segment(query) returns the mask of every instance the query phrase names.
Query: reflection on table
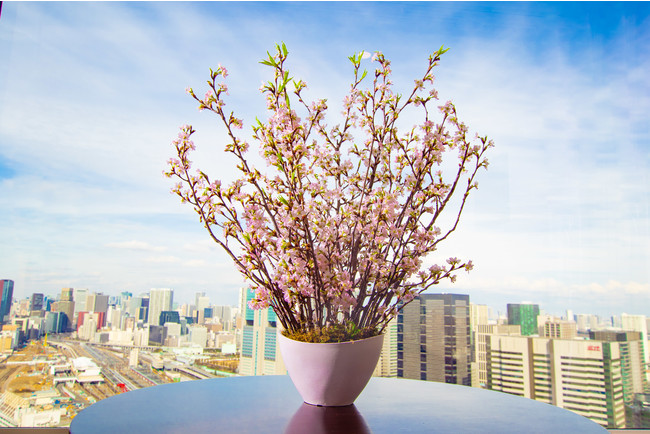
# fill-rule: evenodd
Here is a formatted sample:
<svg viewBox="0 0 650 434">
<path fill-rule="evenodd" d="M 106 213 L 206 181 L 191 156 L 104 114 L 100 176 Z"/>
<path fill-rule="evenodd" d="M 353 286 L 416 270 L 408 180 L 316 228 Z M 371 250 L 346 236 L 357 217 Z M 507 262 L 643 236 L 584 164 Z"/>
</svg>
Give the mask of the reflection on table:
<svg viewBox="0 0 650 434">
<path fill-rule="evenodd" d="M 234 433 L 393 433 L 397 432 L 510 433 L 602 433 L 607 431 L 598 424 L 572 412 L 539 402 L 502 393 L 463 386 L 403 379 L 373 378 L 353 406 L 333 408 L 315 407 L 303 403 L 288 376 L 263 376 L 199 380 L 158 386 L 132 391 L 100 401 L 79 413 L 71 423 L 72 434 L 129 432 L 146 433 L 194 433 L 211 432 Z"/>
</svg>

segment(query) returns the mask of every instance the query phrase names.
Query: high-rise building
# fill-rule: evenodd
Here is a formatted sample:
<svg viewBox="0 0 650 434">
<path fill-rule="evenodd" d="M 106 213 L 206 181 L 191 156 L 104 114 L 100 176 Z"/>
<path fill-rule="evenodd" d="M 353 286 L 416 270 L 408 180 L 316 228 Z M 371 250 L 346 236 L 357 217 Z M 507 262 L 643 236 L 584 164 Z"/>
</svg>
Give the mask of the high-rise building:
<svg viewBox="0 0 650 434">
<path fill-rule="evenodd" d="M 102 317 L 103 321 L 106 321 L 108 308 L 108 304 L 109 296 L 99 293 L 93 293 L 87 295 L 85 304 L 87 312 L 92 312 L 101 313 L 105 314 Z M 99 327 L 103 327 L 107 324 L 103 323 Z"/>
<path fill-rule="evenodd" d="M 490 324 L 489 315 L 489 307 L 486 305 L 478 305 L 471 303 L 470 306 L 470 321 L 471 343 L 471 385 L 474 387 L 481 387 L 482 382 L 480 378 L 479 372 L 481 369 L 478 353 L 479 349 L 478 334 L 478 330 L 479 326 L 485 326 Z M 483 370 L 484 369 L 485 362 L 483 360 Z M 483 381 L 483 387 L 485 387 L 485 383 Z"/>
<path fill-rule="evenodd" d="M 520 325 L 494 324 L 478 324 L 474 329 L 475 333 L 474 348 L 474 352 L 475 358 L 472 367 L 476 371 L 472 370 L 472 387 L 488 388 L 489 346 L 490 335 L 521 336 Z"/>
<path fill-rule="evenodd" d="M 157 289 L 155 288 L 150 290 L 149 297 L 149 301 L 148 318 L 147 323 L 153 325 L 159 325 L 161 311 L 171 311 L 173 303 L 173 290 L 168 288 L 163 288 Z"/>
<path fill-rule="evenodd" d="M 286 371 L 277 343 L 277 336 L 279 332 L 276 315 L 272 308 L 253 310 L 247 304 L 255 296 L 251 289 L 242 289 L 240 295 L 241 308 L 244 313 L 245 323 L 243 327 L 239 371 L 241 375 L 284 375 Z"/>
<path fill-rule="evenodd" d="M 213 306 L 213 317 L 219 318 L 219 322 L 223 325 L 223 330 L 232 330 L 233 326 L 233 310 L 237 310 L 230 306 L 224 305 L 219 306 Z"/>
<path fill-rule="evenodd" d="M 198 325 L 193 325 L 189 327 L 189 340 L 192 344 L 197 345 L 203 348 L 207 346 L 208 329 L 206 327 Z"/>
<path fill-rule="evenodd" d="M 94 293 L 87 296 L 87 303 L 86 307 L 88 311 L 101 312 L 106 313 L 108 309 L 109 303 L 109 296 L 101 293 Z"/>
<path fill-rule="evenodd" d="M 471 350 L 469 310 L 469 296 L 456 294 L 422 294 L 410 303 L 404 306 L 398 314 L 397 331 L 397 373 L 398 377 L 466 385 L 471 386 Z"/>
<path fill-rule="evenodd" d="M 648 323 L 646 315 L 631 315 L 624 313 L 621 316 L 621 321 L 623 330 L 635 331 L 641 333 L 641 339 L 644 355 L 644 362 L 646 366 L 646 381 L 650 381 L 650 349 L 648 345 Z"/>
<path fill-rule="evenodd" d="M 124 311 L 128 310 L 130 300 L 132 299 L 133 295 L 132 293 L 127 291 L 123 291 L 120 295 L 117 305 Z"/>
<path fill-rule="evenodd" d="M 384 339 L 378 363 L 373 374 L 374 376 L 383 377 L 397 377 L 397 318 L 392 319 L 384 330 Z"/>
<path fill-rule="evenodd" d="M 5 322 L 10 312 L 12 303 L 13 296 L 14 282 L 13 280 L 3 279 L 5 280 L 0 280 L 0 324 Z"/>
<path fill-rule="evenodd" d="M 538 332 L 539 336 L 560 339 L 572 339 L 577 337 L 577 324 L 573 321 L 569 321 L 557 318 L 550 315 L 540 315 L 538 318 Z"/>
<path fill-rule="evenodd" d="M 159 324 L 157 325 L 161 325 L 163 326 L 167 323 L 175 323 L 180 324 L 180 316 L 178 312 L 176 311 L 163 311 L 160 313 L 159 320 Z"/>
<path fill-rule="evenodd" d="M 57 304 L 57 310 L 65 314 L 66 316 L 66 323 L 69 330 L 73 330 L 77 324 L 74 321 L 74 311 L 75 305 L 73 293 L 73 288 L 63 288 L 61 294 L 61 300 Z"/>
<path fill-rule="evenodd" d="M 520 325 L 521 329 L 521 334 L 524 336 L 533 335 L 538 333 L 537 317 L 540 313 L 538 304 L 523 303 L 521 304 L 507 304 L 508 325 Z"/>
<path fill-rule="evenodd" d="M 45 333 L 64 333 L 67 329 L 66 316 L 61 312 L 55 311 L 57 312 L 47 312 L 45 318 Z"/>
<path fill-rule="evenodd" d="M 148 334 L 148 345 L 160 345 L 160 346 L 164 345 L 165 340 L 167 336 L 167 330 L 164 326 L 154 325 L 152 324 L 148 326 L 149 333 Z"/>
<path fill-rule="evenodd" d="M 30 310 L 31 312 L 43 310 L 44 306 L 44 294 L 40 293 L 33 293 L 31 298 L 30 301 Z"/>
<path fill-rule="evenodd" d="M 619 342 L 610 342 L 583 340 L 568 340 L 521 336 L 489 335 L 488 344 L 488 388 L 540 401 L 573 411 L 609 428 L 625 428 L 625 416 L 621 354 L 621 346 Z"/>
<path fill-rule="evenodd" d="M 210 306 L 210 301 L 209 297 L 205 296 L 205 292 L 201 293 L 196 293 L 196 310 L 195 319 L 198 324 L 203 324 L 206 318 L 205 313 L 205 309 Z"/>
<path fill-rule="evenodd" d="M 600 318 L 596 315 L 590 314 L 577 314 L 575 315 L 578 333 L 587 333 L 591 330 L 597 330 L 601 328 L 600 322 Z"/>
<path fill-rule="evenodd" d="M 626 403 L 630 404 L 633 402 L 635 394 L 644 393 L 647 387 L 647 382 L 644 373 L 644 357 L 641 333 L 633 331 L 623 331 L 604 330 L 600 331 L 590 331 L 590 340 L 610 342 L 618 342 L 620 346 L 622 375 L 624 399 Z"/>
<path fill-rule="evenodd" d="M 73 295 L 75 303 L 75 307 L 74 312 L 75 318 L 77 318 L 79 312 L 85 312 L 92 311 L 92 308 L 87 308 L 87 297 L 89 293 L 88 289 L 82 288 L 74 288 Z"/>
</svg>

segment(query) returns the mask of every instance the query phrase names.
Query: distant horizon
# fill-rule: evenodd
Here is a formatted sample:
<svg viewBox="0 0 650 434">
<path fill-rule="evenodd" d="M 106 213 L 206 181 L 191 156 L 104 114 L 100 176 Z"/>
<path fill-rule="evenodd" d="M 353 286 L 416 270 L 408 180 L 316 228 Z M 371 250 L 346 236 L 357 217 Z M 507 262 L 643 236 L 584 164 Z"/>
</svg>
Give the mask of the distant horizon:
<svg viewBox="0 0 650 434">
<path fill-rule="evenodd" d="M 615 316 L 619 317 L 624 314 L 631 315 L 644 315 L 650 318 L 650 315 L 630 313 L 631 312 L 619 312 L 603 313 L 576 311 L 574 309 L 568 308 L 558 311 L 550 311 L 538 303 L 524 300 L 514 301 L 510 301 L 504 304 L 502 309 L 499 309 L 495 306 L 491 304 L 474 302 L 470 295 L 470 304 L 486 306 L 492 311 L 493 319 L 497 319 L 501 316 L 507 316 L 507 304 L 529 304 L 538 305 L 540 309 L 540 315 L 546 314 L 558 317 L 566 317 L 569 310 L 575 315 L 595 315 L 602 319 L 610 319 Z M 75 289 L 84 289 L 92 293 L 99 293 L 113 297 L 119 297 L 122 292 L 130 292 L 134 298 L 148 293 L 152 289 L 162 289 L 160 288 L 151 288 L 148 290 L 136 292 L 127 290 L 116 293 L 107 293 L 97 290 L 91 290 L 91 288 L 81 286 Z M 37 291 L 17 299 L 13 296 L 13 302 L 30 299 L 33 294 L 39 293 L 46 297 L 58 298 L 62 294 L 60 292 L 52 294 Z M 205 290 L 206 296 L 210 298 L 211 305 L 223 305 L 239 307 L 238 302 L 238 293 L 233 302 L 216 302 L 211 298 L 209 293 Z M 420 294 L 449 294 L 468 295 L 461 292 L 428 290 Z M 192 301 L 184 301 L 180 302 L 175 300 L 173 304 L 179 307 L 183 305 L 192 305 Z M 70 288 L 74 289 L 74 287 L 62 287 L 64 288 Z M 173 291 L 175 288 L 167 288 Z M 199 294 L 205 291 L 198 291 Z M 3 279 L 7 281 L 12 279 Z"/>
<path fill-rule="evenodd" d="M 146 292 L 148 288 L 169 287 L 183 300 L 203 291 L 213 300 L 237 300 L 238 289 L 246 284 L 228 258 L 208 236 L 194 212 L 169 192 L 173 182 L 163 176 L 180 124 L 193 124 L 197 130 L 195 167 L 227 182 L 235 177 L 232 161 L 223 155 L 224 139 L 213 116 L 199 111 L 185 90 L 188 86 L 204 92 L 209 69 L 222 64 L 229 69 L 227 105 L 244 121 L 243 136 L 249 135 L 254 118 L 268 119 L 259 83 L 270 78 L 268 68 L 258 63 L 279 41 L 289 48 L 288 66 L 293 76 L 306 80 L 308 99 L 328 98 L 332 126 L 353 75 L 347 56 L 364 51 L 381 51 L 392 63 L 395 90 L 403 93 L 424 70 L 428 55 L 442 46 L 450 48 L 434 71 L 441 104 L 450 98 L 470 131 L 494 139 L 488 172 L 480 172 L 479 189 L 471 195 L 458 229 L 429 260 L 441 263 L 450 256 L 473 260 L 474 271 L 460 274 L 457 283 L 443 286 L 444 292 L 468 294 L 473 302 L 494 307 L 529 299 L 548 312 L 650 314 L 650 46 L 650 3 L 520 2 L 278 2 L 163 2 L 4 2 L 0 19 L 0 224 L 0 275 L 14 280 L 16 298 L 77 287 L 100 292 Z M 372 70 L 376 64 L 366 58 L 362 67 Z"/>
</svg>

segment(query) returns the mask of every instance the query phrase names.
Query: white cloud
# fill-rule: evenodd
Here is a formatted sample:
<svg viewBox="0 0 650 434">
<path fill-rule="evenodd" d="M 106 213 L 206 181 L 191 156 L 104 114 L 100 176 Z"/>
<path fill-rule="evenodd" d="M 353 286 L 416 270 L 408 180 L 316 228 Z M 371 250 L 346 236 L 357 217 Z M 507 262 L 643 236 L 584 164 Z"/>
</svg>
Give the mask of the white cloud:
<svg viewBox="0 0 650 434">
<path fill-rule="evenodd" d="M 160 252 L 166 250 L 166 247 L 157 246 L 153 246 L 143 241 L 131 240 L 132 241 L 112 242 L 105 245 L 108 247 L 120 249 L 137 250 L 143 251 Z"/>
<path fill-rule="evenodd" d="M 395 85 L 408 87 L 426 64 L 426 54 L 444 43 L 453 49 L 444 56 L 436 75 L 442 101 L 451 97 L 470 129 L 491 136 L 496 142 L 489 171 L 481 173 L 480 188 L 471 199 L 459 229 L 439 253 L 474 259 L 476 270 L 459 280 L 458 286 L 498 301 L 539 297 L 547 301 L 595 297 L 615 304 L 647 296 L 650 267 L 649 184 L 650 163 L 647 115 L 650 111 L 650 92 L 646 74 L 650 61 L 644 41 L 648 29 L 639 28 L 640 35 L 619 34 L 628 50 L 610 54 L 596 39 L 581 50 L 572 52 L 559 28 L 552 43 L 530 40 L 538 22 L 548 23 L 530 11 L 505 13 L 499 34 L 482 21 L 486 14 L 466 5 L 437 4 L 413 6 L 428 24 L 417 28 L 395 26 L 402 6 L 329 4 L 325 18 L 322 5 L 261 6 L 257 12 L 234 4 L 219 5 L 219 15 L 212 4 L 146 4 L 147 14 L 137 14 L 130 5 L 108 4 L 51 5 L 7 2 L 0 31 L 0 52 L 11 46 L 8 66 L 0 67 L 0 130 L 0 155 L 15 167 L 16 176 L 0 181 L 0 227 L 11 229 L 3 238 L 12 244 L 0 254 L 0 275 L 20 274 L 25 291 L 64 284 L 66 274 L 84 268 L 99 274 L 76 275 L 69 280 L 90 287 L 145 289 L 169 284 L 188 294 L 198 288 L 235 288 L 242 282 L 226 255 L 208 237 L 192 210 L 168 193 L 171 182 L 161 176 L 179 125 L 189 121 L 198 127 L 196 163 L 221 179 L 233 177 L 233 164 L 221 151 L 223 144 L 213 116 L 198 112 L 183 88 L 203 84 L 209 68 L 221 63 L 229 67 L 230 106 L 249 121 L 263 114 L 264 100 L 256 89 L 270 71 L 257 63 L 276 40 L 288 42 L 292 73 L 308 81 L 310 98 L 329 97 L 332 115 L 338 111 L 352 71 L 346 56 L 367 47 L 383 51 L 392 59 Z M 322 28 L 338 28 L 331 38 L 322 39 Z M 391 31 L 367 32 L 379 22 Z M 144 252 L 172 254 L 142 257 Z"/>
<path fill-rule="evenodd" d="M 169 255 L 167 256 L 157 256 L 149 257 L 145 259 L 145 262 L 156 263 L 178 263 L 182 262 L 181 258 L 174 256 Z"/>
</svg>

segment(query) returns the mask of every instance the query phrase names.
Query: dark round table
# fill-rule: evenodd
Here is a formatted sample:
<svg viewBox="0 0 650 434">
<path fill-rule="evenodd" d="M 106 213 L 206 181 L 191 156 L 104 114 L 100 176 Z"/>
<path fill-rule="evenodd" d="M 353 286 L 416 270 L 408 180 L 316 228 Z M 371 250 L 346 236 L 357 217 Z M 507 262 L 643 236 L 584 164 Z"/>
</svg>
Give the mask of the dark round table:
<svg viewBox="0 0 650 434">
<path fill-rule="evenodd" d="M 288 376 L 259 376 L 224 378 L 190 381 L 135 390 L 102 400 L 81 411 L 73 420 L 70 429 L 72 434 L 129 433 L 310 433 L 562 433 L 607 433 L 604 428 L 588 419 L 569 411 L 536 401 L 503 393 L 456 385 L 403 379 L 372 378 L 354 405 L 346 407 L 316 407 L 303 403 Z"/>
</svg>

